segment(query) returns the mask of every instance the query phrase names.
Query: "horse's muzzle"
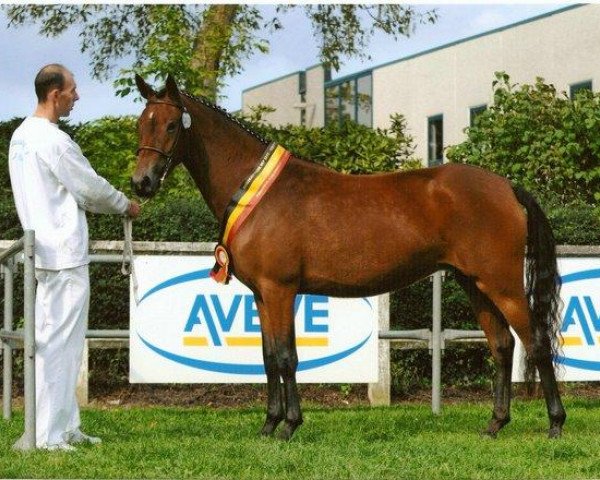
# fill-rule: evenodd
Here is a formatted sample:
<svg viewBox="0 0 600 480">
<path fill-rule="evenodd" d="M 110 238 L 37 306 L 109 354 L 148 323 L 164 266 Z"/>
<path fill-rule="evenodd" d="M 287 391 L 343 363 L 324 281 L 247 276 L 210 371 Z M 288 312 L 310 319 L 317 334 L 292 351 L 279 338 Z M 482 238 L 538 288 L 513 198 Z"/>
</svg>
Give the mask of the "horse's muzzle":
<svg viewBox="0 0 600 480">
<path fill-rule="evenodd" d="M 152 196 L 156 193 L 157 187 L 158 182 L 152 180 L 148 175 L 144 175 L 141 179 L 137 179 L 134 177 L 131 178 L 131 186 L 136 195 L 140 197 L 147 198 Z"/>
</svg>

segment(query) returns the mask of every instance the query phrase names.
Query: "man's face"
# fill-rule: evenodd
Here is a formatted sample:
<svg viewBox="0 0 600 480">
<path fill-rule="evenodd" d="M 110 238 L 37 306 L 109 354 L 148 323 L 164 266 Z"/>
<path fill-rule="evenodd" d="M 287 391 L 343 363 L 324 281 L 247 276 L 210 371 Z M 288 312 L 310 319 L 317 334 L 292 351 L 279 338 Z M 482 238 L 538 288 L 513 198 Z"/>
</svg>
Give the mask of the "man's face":
<svg viewBox="0 0 600 480">
<path fill-rule="evenodd" d="M 77 87 L 72 74 L 68 72 L 65 75 L 65 79 L 64 88 L 59 93 L 57 97 L 57 109 L 59 117 L 68 117 L 75 103 L 79 98 L 79 96 L 76 89 Z"/>
</svg>

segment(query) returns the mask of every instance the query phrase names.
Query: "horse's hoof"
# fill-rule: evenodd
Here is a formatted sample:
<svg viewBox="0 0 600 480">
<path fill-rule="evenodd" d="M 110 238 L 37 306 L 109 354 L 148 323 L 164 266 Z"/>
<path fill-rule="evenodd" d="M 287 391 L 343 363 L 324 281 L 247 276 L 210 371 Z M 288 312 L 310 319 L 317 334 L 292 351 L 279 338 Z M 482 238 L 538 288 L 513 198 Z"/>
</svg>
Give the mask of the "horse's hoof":
<svg viewBox="0 0 600 480">
<path fill-rule="evenodd" d="M 286 424 L 279 432 L 277 436 L 279 440 L 286 441 L 287 441 L 291 440 L 294 431 L 289 427 Z"/>
<path fill-rule="evenodd" d="M 481 436 L 490 438 L 495 439 L 497 438 L 497 433 L 506 425 L 510 422 L 510 417 L 498 418 L 495 415 L 490 421 L 487 428 L 481 433 Z"/>
<path fill-rule="evenodd" d="M 267 421 L 261 430 L 260 435 L 264 437 L 267 437 L 272 435 L 276 429 L 278 424 L 279 424 L 279 421 L 275 422 L 273 422 Z"/>
<path fill-rule="evenodd" d="M 281 440 L 285 441 L 289 441 L 292 437 L 295 431 L 301 423 L 296 424 L 294 423 L 285 422 L 278 434 L 278 438 Z"/>
<path fill-rule="evenodd" d="M 480 436 L 483 438 L 496 439 L 497 437 L 497 431 L 496 431 L 485 430 L 480 433 Z"/>
<path fill-rule="evenodd" d="M 549 431 L 548 438 L 553 439 L 557 439 L 561 437 L 562 435 L 562 427 L 558 426 L 553 426 L 555 427 L 551 427 Z"/>
<path fill-rule="evenodd" d="M 273 435 L 275 429 L 273 428 L 267 428 L 266 426 L 262 428 L 260 432 L 260 436 L 264 437 L 268 437 Z"/>
</svg>

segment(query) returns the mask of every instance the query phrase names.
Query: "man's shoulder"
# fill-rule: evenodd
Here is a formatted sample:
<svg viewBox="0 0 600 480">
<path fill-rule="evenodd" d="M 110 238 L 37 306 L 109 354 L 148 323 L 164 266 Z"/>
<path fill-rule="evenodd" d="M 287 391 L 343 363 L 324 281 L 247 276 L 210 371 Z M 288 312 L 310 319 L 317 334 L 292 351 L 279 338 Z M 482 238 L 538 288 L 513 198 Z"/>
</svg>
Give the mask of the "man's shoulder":
<svg viewBox="0 0 600 480">
<path fill-rule="evenodd" d="M 62 130 L 60 128 L 58 125 L 43 117 L 31 116 L 26 117 L 17 129 L 18 130 L 25 130 L 42 131 L 46 133 L 51 132 L 55 133 L 59 135 L 65 136 L 70 138 L 68 134 Z"/>
<path fill-rule="evenodd" d="M 10 141 L 11 149 L 20 145 L 26 148 L 30 155 L 34 154 L 40 159 L 52 165 L 61 158 L 67 152 L 71 151 L 80 152 L 79 148 L 69 135 L 47 120 L 36 117 L 28 117 L 15 131 Z"/>
<path fill-rule="evenodd" d="M 11 141 L 19 138 L 22 137 L 27 130 L 28 126 L 28 118 L 25 118 L 21 123 L 13 132 L 11 137 Z"/>
<path fill-rule="evenodd" d="M 45 145 L 49 146 L 63 143 L 66 147 L 74 143 L 70 136 L 48 120 L 36 117 L 27 117 L 15 131 L 12 137 L 13 141 L 17 140 L 37 144 Z"/>
</svg>

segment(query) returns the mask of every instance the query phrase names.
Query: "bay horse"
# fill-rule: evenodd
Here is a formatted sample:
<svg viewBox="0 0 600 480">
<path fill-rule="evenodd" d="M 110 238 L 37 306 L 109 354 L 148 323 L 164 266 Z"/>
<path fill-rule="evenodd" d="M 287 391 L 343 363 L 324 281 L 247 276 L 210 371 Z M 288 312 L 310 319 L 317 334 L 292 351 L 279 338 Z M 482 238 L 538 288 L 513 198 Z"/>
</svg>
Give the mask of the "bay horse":
<svg viewBox="0 0 600 480">
<path fill-rule="evenodd" d="M 549 438 L 559 437 L 566 418 L 552 364 L 557 347 L 557 311 L 559 287 L 554 238 L 548 220 L 532 196 L 500 176 L 476 167 L 454 164 L 403 172 L 362 175 L 346 175 L 289 154 L 283 167 L 229 244 L 215 268 L 228 267 L 253 293 L 259 313 L 268 393 L 266 420 L 260 433 L 271 436 L 282 421 L 279 437 L 288 440 L 303 421 L 296 381 L 297 357 L 294 326 L 294 301 L 296 294 L 316 294 L 343 297 L 371 296 L 402 288 L 441 269 L 452 269 L 465 290 L 488 341 L 496 365 L 495 398 L 492 417 L 483 433 L 492 437 L 510 421 L 511 379 L 514 339 L 508 326 L 513 327 L 538 371 L 549 416 Z M 174 78 L 169 74 L 165 88 L 157 93 L 138 75 L 135 84 L 147 103 L 138 121 L 139 147 L 131 185 L 139 196 L 152 197 L 167 174 L 180 162 L 186 167 L 213 214 L 224 226 L 234 195 L 256 175 L 257 165 L 264 160 L 267 143 L 228 113 L 203 99 L 180 92 Z"/>
</svg>

